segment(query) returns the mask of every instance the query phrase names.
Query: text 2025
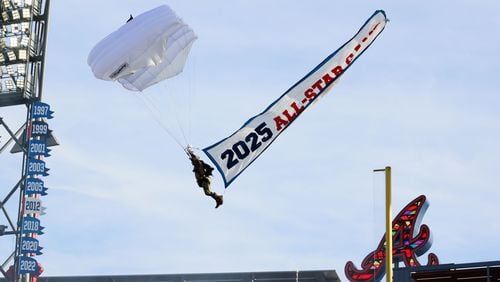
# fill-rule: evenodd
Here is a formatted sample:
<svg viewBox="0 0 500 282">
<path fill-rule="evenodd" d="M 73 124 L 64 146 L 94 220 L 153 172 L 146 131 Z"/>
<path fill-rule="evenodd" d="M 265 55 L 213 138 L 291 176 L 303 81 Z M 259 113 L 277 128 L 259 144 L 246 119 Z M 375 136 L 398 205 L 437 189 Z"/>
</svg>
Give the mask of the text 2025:
<svg viewBox="0 0 500 282">
<path fill-rule="evenodd" d="M 250 133 L 245 137 L 244 141 L 241 140 L 233 144 L 231 148 L 224 151 L 220 156 L 222 160 L 228 159 L 226 166 L 228 170 L 232 168 L 240 162 L 238 161 L 245 159 L 252 152 L 253 152 L 262 146 L 262 142 L 266 142 L 272 138 L 273 134 L 270 128 L 266 127 L 268 125 L 264 122 L 255 128 L 255 131 Z"/>
</svg>

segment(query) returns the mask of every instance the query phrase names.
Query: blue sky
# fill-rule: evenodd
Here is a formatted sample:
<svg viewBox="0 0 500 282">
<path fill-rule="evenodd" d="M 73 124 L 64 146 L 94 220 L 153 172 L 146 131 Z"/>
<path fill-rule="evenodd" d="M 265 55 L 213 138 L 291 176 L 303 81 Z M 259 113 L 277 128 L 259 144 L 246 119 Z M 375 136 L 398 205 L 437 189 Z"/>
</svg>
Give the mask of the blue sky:
<svg viewBox="0 0 500 282">
<path fill-rule="evenodd" d="M 45 181 L 50 193 L 43 200 L 48 213 L 40 219 L 47 233 L 39 238 L 45 254 L 39 257 L 47 275 L 76 275 L 334 269 L 343 277 L 344 264 L 351 259 L 358 267 L 365 256 L 375 248 L 383 233 L 383 175 L 371 173 L 373 169 L 392 165 L 394 214 L 422 193 L 431 203 L 423 220 L 435 236 L 432 248 L 443 264 L 498 260 L 500 224 L 498 220 L 500 133 L 498 119 L 500 58 L 495 54 L 499 50 L 500 4 L 496 1 L 436 1 L 428 2 L 372 1 L 368 2 L 336 1 L 243 1 L 117 1 L 52 1 L 43 98 L 56 112 L 50 125 L 61 144 L 47 161 L 51 174 Z M 88 52 L 98 41 L 133 15 L 167 2 L 196 31 L 198 37 L 183 74 L 143 92 L 157 102 L 161 122 L 170 123 L 178 113 L 193 146 L 204 148 L 231 134 L 249 118 L 258 113 L 352 36 L 375 10 L 384 9 L 390 21 L 382 34 L 324 98 L 306 111 L 287 131 L 224 192 L 225 204 L 218 210 L 196 185 L 189 162 L 184 153 L 152 117 L 137 94 L 125 90 L 118 84 L 95 79 L 86 63 Z M 1 154 L 0 181 L 4 187 L 12 187 L 19 178 L 20 156 Z M 24 120 L 24 107 L 0 108 L 0 116 L 14 128 Z M 215 176 L 213 190 L 223 193 L 222 177 Z M 11 250 L 14 244 L 4 238 L 0 249 Z"/>
</svg>

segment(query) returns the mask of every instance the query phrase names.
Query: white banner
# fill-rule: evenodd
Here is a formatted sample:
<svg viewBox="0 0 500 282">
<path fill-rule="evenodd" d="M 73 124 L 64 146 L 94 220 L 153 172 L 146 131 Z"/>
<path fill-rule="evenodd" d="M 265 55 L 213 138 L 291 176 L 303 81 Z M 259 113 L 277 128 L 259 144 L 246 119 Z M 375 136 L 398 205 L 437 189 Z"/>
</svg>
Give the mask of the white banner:
<svg viewBox="0 0 500 282">
<path fill-rule="evenodd" d="M 41 215 L 45 215 L 45 210 L 46 208 L 42 206 L 42 201 L 39 199 L 31 197 L 27 197 L 25 198 L 24 207 L 24 215 L 32 214 Z"/>
<path fill-rule="evenodd" d="M 371 44 L 384 29 L 386 22 L 385 12 L 380 10 L 372 15 L 353 38 L 329 56 L 309 73 L 287 91 L 260 114 L 251 118 L 238 130 L 230 136 L 215 144 L 204 149 L 204 151 L 216 166 L 223 177 L 226 187 L 258 157 L 307 107 L 316 99 L 330 90 L 337 80 L 350 66 Z"/>
</svg>

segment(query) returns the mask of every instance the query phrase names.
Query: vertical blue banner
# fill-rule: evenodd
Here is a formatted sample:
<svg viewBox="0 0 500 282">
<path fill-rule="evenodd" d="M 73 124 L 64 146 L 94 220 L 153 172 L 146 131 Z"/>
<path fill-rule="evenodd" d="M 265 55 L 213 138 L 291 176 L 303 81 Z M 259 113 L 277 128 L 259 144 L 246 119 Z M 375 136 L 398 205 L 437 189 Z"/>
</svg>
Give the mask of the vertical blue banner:
<svg viewBox="0 0 500 282">
<path fill-rule="evenodd" d="M 39 235 L 45 234 L 41 231 L 45 228 L 40 224 L 40 220 L 36 218 L 28 216 L 24 216 L 22 220 L 22 233 L 24 234 L 28 234 L 33 233 Z"/>
<path fill-rule="evenodd" d="M 50 150 L 47 145 L 46 140 L 30 140 L 29 145 L 28 151 L 29 157 L 33 157 L 42 156 L 47 157 L 52 156 L 49 154 Z"/>
<path fill-rule="evenodd" d="M 43 118 L 52 119 L 53 117 L 52 115 L 54 112 L 50 110 L 50 105 L 47 104 L 42 102 L 34 102 L 32 106 L 32 118 Z"/>
<path fill-rule="evenodd" d="M 45 137 L 49 135 L 50 133 L 51 132 L 47 123 L 43 121 L 33 121 L 31 124 L 31 137 Z"/>
<path fill-rule="evenodd" d="M 38 276 L 41 270 L 38 262 L 33 258 L 29 257 L 21 256 L 20 258 L 19 256 L 18 274 L 22 275 L 27 274 Z"/>
<path fill-rule="evenodd" d="M 30 158 L 29 160 L 28 158 L 28 164 L 27 172 L 26 172 L 28 176 L 39 175 L 48 176 L 48 168 L 46 168 L 45 163 L 43 160 L 34 159 Z"/>
<path fill-rule="evenodd" d="M 47 195 L 47 192 L 45 192 L 49 189 L 44 186 L 44 182 L 40 179 L 36 178 L 27 178 L 25 184 L 25 192 L 26 196 L 31 196 L 37 194 L 39 194 L 43 196 Z"/>
<path fill-rule="evenodd" d="M 30 237 L 22 237 L 21 239 L 20 246 L 20 250 L 21 254 L 25 254 L 40 255 L 42 254 L 41 251 L 43 248 L 39 246 L 39 242 L 37 239 Z"/>
</svg>

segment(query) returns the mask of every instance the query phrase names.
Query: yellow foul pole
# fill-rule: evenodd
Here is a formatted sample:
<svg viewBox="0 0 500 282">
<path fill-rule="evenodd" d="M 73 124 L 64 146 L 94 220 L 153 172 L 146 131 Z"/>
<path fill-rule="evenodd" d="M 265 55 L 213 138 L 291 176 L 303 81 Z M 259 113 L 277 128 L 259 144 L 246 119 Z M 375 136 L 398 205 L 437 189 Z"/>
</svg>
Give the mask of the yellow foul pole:
<svg viewBox="0 0 500 282">
<path fill-rule="evenodd" d="M 393 282 L 393 271 L 392 267 L 393 265 L 392 252 L 393 248 L 392 233 L 392 197 L 391 174 L 391 167 L 386 165 L 385 169 L 375 169 L 374 172 L 378 172 L 383 171 L 385 172 L 385 181 L 386 187 L 385 191 L 386 205 L 386 239 L 385 253 L 386 267 L 386 282 Z"/>
</svg>

